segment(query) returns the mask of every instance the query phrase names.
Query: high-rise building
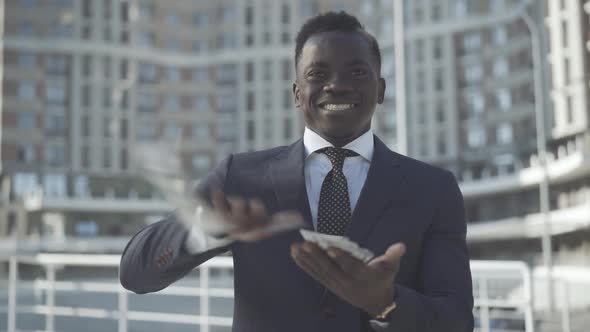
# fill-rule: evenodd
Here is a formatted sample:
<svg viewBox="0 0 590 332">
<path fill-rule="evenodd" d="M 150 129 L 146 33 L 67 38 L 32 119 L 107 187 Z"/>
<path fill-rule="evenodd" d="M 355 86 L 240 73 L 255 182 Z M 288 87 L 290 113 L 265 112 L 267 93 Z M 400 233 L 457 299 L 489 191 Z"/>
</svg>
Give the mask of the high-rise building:
<svg viewBox="0 0 590 332">
<path fill-rule="evenodd" d="M 345 10 L 357 15 L 382 45 L 382 74 L 387 80 L 386 101 L 378 107 L 372 127 L 391 148 L 406 152 L 409 156 L 452 170 L 461 184 L 468 220 L 468 237 L 474 257 L 502 256 L 517 252 L 524 258 L 537 259 L 544 217 L 540 212 L 539 184 L 543 181 L 543 168 L 536 156 L 535 76 L 533 35 L 522 13 L 543 2 L 537 25 L 540 35 L 546 100 L 542 101 L 547 119 L 548 179 L 551 188 L 549 218 L 559 251 L 561 243 L 577 248 L 586 244 L 578 239 L 588 226 L 587 213 L 590 202 L 590 169 L 587 162 L 588 143 L 589 29 L 589 1 L 465 0 L 366 1 L 350 0 L 176 0 L 19 0 L 3 2 L 2 60 L 1 129 L 2 205 L 0 216 L 0 236 L 17 230 L 22 234 L 41 234 L 55 237 L 128 234 L 172 208 L 141 176 L 132 154 L 139 145 L 165 143 L 177 150 L 187 177 L 196 180 L 228 153 L 253 150 L 291 143 L 300 136 L 303 126 L 301 114 L 293 107 L 292 84 L 294 79 L 293 46 L 296 32 L 305 18 L 325 10 Z M 404 26 L 400 40 L 395 35 L 397 26 Z"/>
<path fill-rule="evenodd" d="M 109 0 L 3 1 L 2 101 L 1 164 L 4 197 L 0 233 L 40 234 L 57 237 L 68 235 L 115 235 L 128 233 L 171 209 L 141 176 L 132 154 L 139 145 L 164 143 L 176 149 L 187 177 L 197 179 L 229 153 L 252 150 L 292 143 L 302 132 L 302 117 L 293 107 L 292 84 L 294 79 L 293 48 L 295 34 L 303 19 L 319 11 L 345 9 L 356 12 L 356 1 L 233 0 L 209 1 Z"/>
</svg>

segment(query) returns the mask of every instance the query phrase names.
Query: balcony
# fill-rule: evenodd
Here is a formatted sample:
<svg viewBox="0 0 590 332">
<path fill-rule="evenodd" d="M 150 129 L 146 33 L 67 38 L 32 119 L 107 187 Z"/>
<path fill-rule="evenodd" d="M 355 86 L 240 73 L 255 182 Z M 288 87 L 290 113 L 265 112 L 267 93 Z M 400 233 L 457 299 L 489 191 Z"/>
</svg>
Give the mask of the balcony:
<svg viewBox="0 0 590 332">
<path fill-rule="evenodd" d="M 486 221 L 468 224 L 467 231 L 467 240 L 471 243 L 498 240 L 516 239 L 523 238 L 537 238 L 541 237 L 544 231 L 544 219 L 542 213 L 535 213 L 521 217 L 509 218 L 500 220 Z M 590 227 L 590 201 L 573 207 L 550 211 L 548 215 L 550 226 L 551 234 L 554 235 L 566 233 Z"/>
<path fill-rule="evenodd" d="M 537 158 L 534 154 L 530 159 L 530 166 L 518 169 L 514 173 L 501 174 L 494 176 L 484 176 L 479 179 L 471 179 L 467 176 L 463 176 L 467 179 L 460 182 L 460 186 L 463 194 L 466 198 L 475 198 L 482 196 L 506 192 L 538 186 L 543 180 L 543 171 L 539 163 Z M 556 155 L 548 152 L 547 157 L 547 175 L 550 183 L 556 183 L 563 182 L 590 175 L 590 154 L 581 142 L 581 139 L 566 145 L 559 147 Z"/>
</svg>

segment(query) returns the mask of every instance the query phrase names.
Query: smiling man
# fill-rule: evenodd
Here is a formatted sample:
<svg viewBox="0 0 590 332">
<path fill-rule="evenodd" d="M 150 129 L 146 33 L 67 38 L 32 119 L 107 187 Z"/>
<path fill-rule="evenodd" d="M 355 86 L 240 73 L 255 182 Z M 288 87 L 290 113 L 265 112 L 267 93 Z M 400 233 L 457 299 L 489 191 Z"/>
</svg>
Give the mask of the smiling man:
<svg viewBox="0 0 590 332">
<path fill-rule="evenodd" d="M 371 131 L 371 121 L 377 105 L 382 103 L 386 85 L 380 74 L 381 58 L 377 42 L 353 16 L 342 12 L 322 14 L 307 20 L 296 38 L 296 81 L 293 86 L 296 105 L 302 112 L 306 125 L 303 138 L 291 145 L 258 152 L 230 155 L 199 185 L 198 192 L 222 217 L 220 221 L 230 226 L 231 232 L 213 237 L 194 227 L 188 230 L 172 216 L 141 231 L 131 240 L 122 256 L 120 278 L 125 287 L 140 294 L 163 289 L 209 258 L 227 251 L 233 253 L 235 284 L 234 331 L 361 331 L 464 332 L 473 330 L 471 277 L 465 241 L 466 229 L 462 197 L 453 174 L 390 151 Z M 345 236 L 378 255 L 366 264 L 338 248 L 322 249 L 313 243 L 304 241 L 296 230 L 284 231 L 296 223 L 306 229 L 328 234 Z M 286 219 L 284 211 L 292 211 Z"/>
</svg>

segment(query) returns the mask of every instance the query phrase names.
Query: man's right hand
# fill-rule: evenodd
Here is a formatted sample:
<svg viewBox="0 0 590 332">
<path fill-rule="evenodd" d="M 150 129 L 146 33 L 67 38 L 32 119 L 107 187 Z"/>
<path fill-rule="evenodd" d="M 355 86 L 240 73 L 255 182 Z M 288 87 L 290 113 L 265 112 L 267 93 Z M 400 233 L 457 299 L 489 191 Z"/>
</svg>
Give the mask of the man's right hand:
<svg viewBox="0 0 590 332">
<path fill-rule="evenodd" d="M 300 213 L 293 211 L 282 211 L 269 216 L 264 205 L 259 199 L 252 199 L 248 200 L 234 197 L 226 197 L 222 191 L 217 189 L 211 191 L 211 202 L 215 213 L 220 214 L 219 222 L 224 223 L 228 231 L 226 232 L 228 237 L 239 241 L 252 242 L 268 238 L 278 233 L 285 231 L 302 227 L 304 224 L 304 220 Z"/>
</svg>

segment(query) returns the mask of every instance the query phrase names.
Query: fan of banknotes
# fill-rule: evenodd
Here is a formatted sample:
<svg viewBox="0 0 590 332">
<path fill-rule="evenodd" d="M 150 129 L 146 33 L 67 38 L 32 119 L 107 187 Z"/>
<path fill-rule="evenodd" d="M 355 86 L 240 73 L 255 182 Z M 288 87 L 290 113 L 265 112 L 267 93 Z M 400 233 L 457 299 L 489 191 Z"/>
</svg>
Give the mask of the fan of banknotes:
<svg viewBox="0 0 590 332">
<path fill-rule="evenodd" d="M 181 158 L 178 144 L 162 143 L 157 142 L 148 144 L 138 144 L 131 155 L 137 166 L 141 176 L 156 188 L 172 206 L 177 217 L 181 221 L 189 228 L 196 225 L 208 233 L 215 234 L 226 233 L 229 229 L 226 223 L 222 222 L 221 217 L 206 207 L 192 191 L 195 180 L 190 177 L 190 173 L 186 171 Z"/>
</svg>

